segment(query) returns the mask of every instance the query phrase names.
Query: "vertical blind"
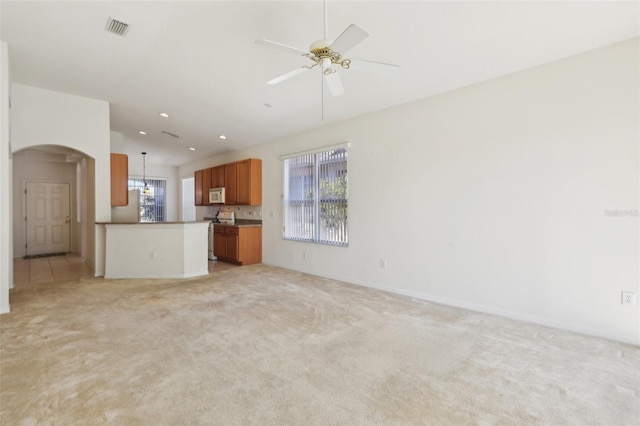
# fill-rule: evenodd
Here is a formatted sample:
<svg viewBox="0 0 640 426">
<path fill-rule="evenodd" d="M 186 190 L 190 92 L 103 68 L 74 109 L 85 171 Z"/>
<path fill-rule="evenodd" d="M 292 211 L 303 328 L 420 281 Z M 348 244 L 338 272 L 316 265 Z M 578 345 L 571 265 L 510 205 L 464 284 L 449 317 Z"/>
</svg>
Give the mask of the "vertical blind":
<svg viewBox="0 0 640 426">
<path fill-rule="evenodd" d="M 284 239 L 315 242 L 343 246 L 348 246 L 348 223 L 347 148 L 338 148 L 319 152 L 294 156 L 284 159 Z"/>
<path fill-rule="evenodd" d="M 145 184 L 142 178 L 133 178 L 129 177 L 128 182 L 128 189 L 133 190 L 138 189 L 140 193 L 140 222 L 166 222 L 166 179 L 151 179 L 147 178 L 146 182 L 149 188 L 149 193 L 145 195 L 144 190 Z"/>
</svg>

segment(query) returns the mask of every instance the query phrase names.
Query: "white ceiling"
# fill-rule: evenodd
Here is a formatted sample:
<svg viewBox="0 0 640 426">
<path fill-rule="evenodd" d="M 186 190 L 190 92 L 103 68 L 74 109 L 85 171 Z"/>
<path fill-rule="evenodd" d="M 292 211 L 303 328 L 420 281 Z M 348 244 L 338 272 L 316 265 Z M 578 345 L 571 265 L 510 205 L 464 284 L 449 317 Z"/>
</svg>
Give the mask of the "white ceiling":
<svg viewBox="0 0 640 426">
<path fill-rule="evenodd" d="M 349 57 L 398 64 L 402 71 L 391 77 L 376 76 L 352 70 L 339 70 L 347 93 L 334 99 L 322 85 L 321 73 L 318 68 L 275 86 L 266 86 L 265 81 L 308 63 L 307 59 L 253 43 L 263 37 L 303 49 L 323 36 L 323 3 L 319 1 L 174 1 L 1 1 L 1 39 L 9 44 L 13 82 L 109 101 L 111 114 L 111 129 L 125 134 L 125 152 L 131 156 L 147 150 L 149 163 L 177 165 L 231 150 L 243 148 L 335 121 L 426 97 L 544 63 L 639 35 L 639 3 L 635 1 L 502 1 L 498 2 L 422 1 L 327 1 L 329 38 L 335 38 L 351 23 L 369 31 L 370 37 L 349 52 Z M 104 31 L 109 16 L 131 25 L 125 38 Z M 181 136 L 178 140 L 160 133 L 164 130 Z M 169 120 L 158 116 L 161 111 L 171 114 Z M 217 138 L 220 133 L 229 136 L 225 142 Z M 137 130 L 146 130 L 147 136 L 138 135 Z"/>
</svg>

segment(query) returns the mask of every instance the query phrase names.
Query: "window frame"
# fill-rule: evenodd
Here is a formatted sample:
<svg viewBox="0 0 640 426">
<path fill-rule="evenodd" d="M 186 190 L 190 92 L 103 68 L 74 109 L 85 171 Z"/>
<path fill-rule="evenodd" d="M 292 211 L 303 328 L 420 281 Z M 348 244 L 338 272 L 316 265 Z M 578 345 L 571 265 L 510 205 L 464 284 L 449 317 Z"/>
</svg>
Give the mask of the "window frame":
<svg viewBox="0 0 640 426">
<path fill-rule="evenodd" d="M 127 184 L 128 186 L 128 190 L 140 190 L 139 208 L 141 209 L 140 218 L 140 222 L 149 223 L 159 223 L 166 222 L 167 198 L 167 178 L 146 178 L 135 176 L 129 176 Z M 145 220 L 146 216 L 142 212 L 142 210 L 145 206 L 145 197 L 149 197 L 144 194 L 144 185 L 145 179 L 153 195 L 154 203 L 157 198 L 161 200 L 161 214 L 160 212 L 161 220 L 156 220 L 158 204 L 154 204 L 154 216 L 154 220 Z M 165 185 L 157 185 L 157 182 L 163 182 Z M 158 194 L 159 191 L 162 194 Z"/>
<path fill-rule="evenodd" d="M 349 247 L 348 223 L 349 175 L 349 150 L 350 144 L 346 143 L 304 152 L 282 156 L 283 178 L 283 239 L 291 241 L 300 241 L 328 245 Z M 297 167 L 288 160 L 300 161 L 297 168 L 304 172 L 298 176 L 300 182 L 296 185 L 291 174 Z M 332 155 L 339 155 L 343 157 L 332 163 L 326 159 Z M 292 221 L 296 220 L 293 216 L 297 216 L 297 226 L 292 230 Z M 291 209 L 296 204 L 300 207 L 296 213 Z M 291 197 L 291 189 L 295 189 L 297 197 Z M 311 173 L 304 173 L 305 168 L 311 168 Z"/>
</svg>

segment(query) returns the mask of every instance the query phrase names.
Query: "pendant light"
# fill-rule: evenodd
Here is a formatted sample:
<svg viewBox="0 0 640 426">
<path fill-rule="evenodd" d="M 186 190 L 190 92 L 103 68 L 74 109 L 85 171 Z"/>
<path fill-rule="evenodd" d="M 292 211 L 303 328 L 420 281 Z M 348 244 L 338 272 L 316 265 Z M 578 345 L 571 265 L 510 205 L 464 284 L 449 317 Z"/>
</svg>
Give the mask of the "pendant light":
<svg viewBox="0 0 640 426">
<path fill-rule="evenodd" d="M 146 152 L 142 152 L 141 154 L 143 155 L 143 172 L 144 194 L 150 194 L 150 189 L 147 183 L 146 178 Z"/>
</svg>

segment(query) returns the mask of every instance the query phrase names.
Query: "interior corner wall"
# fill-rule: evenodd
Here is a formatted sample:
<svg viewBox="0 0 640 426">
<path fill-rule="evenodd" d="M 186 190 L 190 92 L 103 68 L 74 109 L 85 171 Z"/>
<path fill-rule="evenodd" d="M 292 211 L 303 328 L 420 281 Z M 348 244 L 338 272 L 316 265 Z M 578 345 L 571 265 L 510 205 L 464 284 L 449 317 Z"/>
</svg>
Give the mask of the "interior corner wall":
<svg viewBox="0 0 640 426">
<path fill-rule="evenodd" d="M 94 203 L 90 206 L 87 220 L 93 220 L 89 225 L 93 230 L 94 248 L 86 250 L 95 257 L 87 260 L 93 264 L 96 275 L 103 275 L 105 266 L 101 261 L 104 251 L 103 242 L 95 234 L 99 232 L 94 222 L 109 222 L 111 217 L 110 194 L 110 139 L 109 106 L 106 101 L 86 98 L 14 83 L 12 87 L 12 113 L 11 117 L 12 133 L 12 148 L 13 152 L 33 146 L 42 145 L 57 145 L 69 147 L 84 153 L 93 159 L 93 184 L 88 193 L 94 195 Z"/>
<path fill-rule="evenodd" d="M 84 174 L 84 178 L 86 183 L 85 190 L 83 195 L 86 200 L 86 204 L 84 208 L 86 218 L 83 222 L 84 230 L 86 237 L 86 255 L 87 263 L 94 269 L 96 276 L 100 276 L 104 275 L 106 248 L 103 236 L 103 226 L 95 226 L 95 209 L 91 208 L 95 203 L 96 198 L 95 171 L 95 165 L 96 161 L 92 158 L 86 158 Z M 102 251 L 97 249 L 102 247 Z"/>
<path fill-rule="evenodd" d="M 124 147 L 125 143 L 124 140 L 124 136 L 122 133 L 114 131 L 110 131 L 110 153 L 124 153 Z"/>
<path fill-rule="evenodd" d="M 12 233 L 12 206 L 11 191 L 12 173 L 10 119 L 10 96 L 9 51 L 7 43 L 0 41 L 0 314 L 10 312 L 9 297 L 9 290 L 13 285 L 13 266 Z"/>
<path fill-rule="evenodd" d="M 265 263 L 443 303 L 640 345 L 639 308 L 621 307 L 621 290 L 640 293 L 639 258 L 639 139 L 640 46 L 637 38 L 401 106 L 347 120 L 233 153 L 236 159 L 251 157 L 263 159 L 263 259 Z M 282 166 L 279 156 L 349 141 L 349 248 L 282 240 Z M 191 172 L 196 163 L 180 167 L 181 176 Z M 206 161 L 216 165 L 218 157 Z M 379 267 L 383 258 L 386 268 Z"/>
</svg>

